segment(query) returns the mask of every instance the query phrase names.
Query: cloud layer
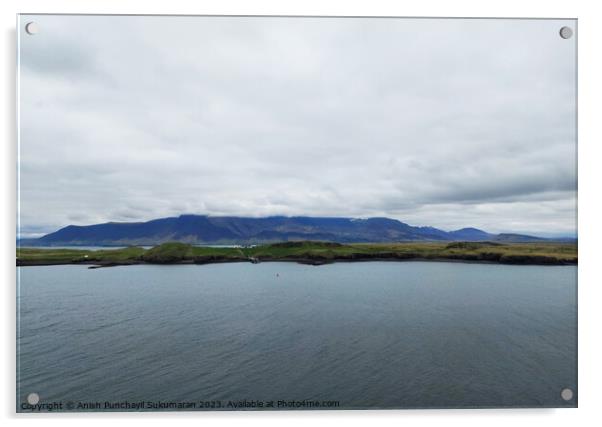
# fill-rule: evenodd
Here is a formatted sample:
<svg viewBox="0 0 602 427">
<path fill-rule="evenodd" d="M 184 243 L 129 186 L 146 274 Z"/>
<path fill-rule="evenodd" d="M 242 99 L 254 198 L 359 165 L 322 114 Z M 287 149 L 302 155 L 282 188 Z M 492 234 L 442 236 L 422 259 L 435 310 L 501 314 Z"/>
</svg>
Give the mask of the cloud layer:
<svg viewBox="0 0 602 427">
<path fill-rule="evenodd" d="M 430 225 L 449 230 L 471 225 L 493 232 L 527 232 L 550 235 L 576 232 L 575 37 L 566 41 L 558 36 L 559 27 L 575 22 L 551 20 L 489 20 L 383 19 L 35 16 L 22 18 L 22 25 L 34 19 L 41 29 L 36 36 L 20 35 L 20 215 L 22 236 L 48 232 L 69 224 L 143 220 L 186 213 L 251 216 L 284 215 L 342 216 L 388 216 L 416 225 Z"/>
</svg>

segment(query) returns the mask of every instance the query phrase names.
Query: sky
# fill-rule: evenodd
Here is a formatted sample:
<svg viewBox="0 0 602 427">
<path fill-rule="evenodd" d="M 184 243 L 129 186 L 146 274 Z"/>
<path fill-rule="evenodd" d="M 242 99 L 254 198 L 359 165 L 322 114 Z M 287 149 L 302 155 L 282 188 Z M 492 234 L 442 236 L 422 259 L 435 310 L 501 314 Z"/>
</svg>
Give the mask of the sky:
<svg viewBox="0 0 602 427">
<path fill-rule="evenodd" d="M 21 16 L 19 34 L 19 236 L 32 238 L 71 224 L 84 225 L 111 221 L 130 222 L 187 214 L 251 216 L 294 215 L 352 217 L 391 217 L 413 225 L 427 225 L 449 230 L 472 226 L 491 232 L 515 232 L 549 236 L 576 234 L 576 36 L 565 40 L 558 35 L 562 25 L 576 26 L 573 20 L 492 20 L 353 18 L 302 18 L 75 16 Z M 26 22 L 36 21 L 40 32 L 32 36 L 23 31 Z"/>
</svg>

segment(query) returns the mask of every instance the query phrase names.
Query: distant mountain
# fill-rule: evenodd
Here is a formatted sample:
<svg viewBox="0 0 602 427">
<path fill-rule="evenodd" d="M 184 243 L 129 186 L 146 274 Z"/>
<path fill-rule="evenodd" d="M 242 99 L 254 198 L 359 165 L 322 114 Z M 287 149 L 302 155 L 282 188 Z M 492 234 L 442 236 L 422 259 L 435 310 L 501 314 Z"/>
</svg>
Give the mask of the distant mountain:
<svg viewBox="0 0 602 427">
<path fill-rule="evenodd" d="M 483 231 L 475 228 L 463 228 L 458 230 L 447 233 L 451 236 L 453 240 L 470 241 L 475 241 L 496 240 L 497 236 Z M 530 237 L 528 236 L 522 236 L 525 237 Z"/>
<path fill-rule="evenodd" d="M 497 235 L 495 240 L 501 242 L 511 242 L 515 243 L 522 242 L 530 242 L 545 241 L 549 239 L 523 235 L 510 233 L 503 233 Z"/>
<path fill-rule="evenodd" d="M 394 219 L 384 218 L 359 219 L 355 218 L 293 217 L 276 216 L 261 218 L 235 217 L 219 217 L 195 215 L 180 215 L 182 216 L 152 220 L 147 222 L 121 223 L 114 222 L 85 226 L 71 225 L 37 239 L 20 240 L 20 245 L 43 246 L 84 245 L 104 246 L 121 245 L 154 245 L 170 241 L 176 241 L 197 244 L 252 244 L 283 241 L 306 240 L 334 241 L 343 243 L 360 242 L 435 241 L 492 241 L 515 242 L 545 241 L 547 239 L 517 234 L 491 234 L 475 228 L 464 228 L 459 230 L 448 232 L 432 227 L 415 227 Z"/>
</svg>

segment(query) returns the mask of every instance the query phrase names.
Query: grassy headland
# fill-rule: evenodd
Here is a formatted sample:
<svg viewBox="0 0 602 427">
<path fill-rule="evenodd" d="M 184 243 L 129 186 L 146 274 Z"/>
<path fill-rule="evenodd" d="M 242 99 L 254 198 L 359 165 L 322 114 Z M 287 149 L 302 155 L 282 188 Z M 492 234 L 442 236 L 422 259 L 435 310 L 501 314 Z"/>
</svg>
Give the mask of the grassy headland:
<svg viewBox="0 0 602 427">
<path fill-rule="evenodd" d="M 17 248 L 17 266 L 73 264 L 89 264 L 95 266 L 129 265 L 146 263 L 153 264 L 202 264 L 226 262 L 244 262 L 289 261 L 317 265 L 333 262 L 383 260 L 399 261 L 406 260 L 455 261 L 534 265 L 566 265 L 577 264 L 577 245 L 570 243 L 510 243 L 482 242 L 414 242 L 377 244 L 371 243 L 343 244 L 327 242 L 301 241 L 269 244 L 251 247 L 202 247 L 181 243 L 166 243 L 147 249 L 136 247 L 96 250 Z"/>
</svg>

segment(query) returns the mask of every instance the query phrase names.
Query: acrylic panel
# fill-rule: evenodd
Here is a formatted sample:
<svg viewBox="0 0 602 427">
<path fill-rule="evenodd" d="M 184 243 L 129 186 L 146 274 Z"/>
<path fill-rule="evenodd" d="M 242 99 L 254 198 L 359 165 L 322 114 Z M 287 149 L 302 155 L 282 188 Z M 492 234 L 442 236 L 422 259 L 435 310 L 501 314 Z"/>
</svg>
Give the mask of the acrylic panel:
<svg viewBox="0 0 602 427">
<path fill-rule="evenodd" d="M 17 412 L 255 410 L 331 410 L 354 409 L 577 407 L 577 163 L 576 116 L 577 20 L 571 19 L 451 19 L 443 18 L 56 15 L 20 15 L 17 20 L 18 54 Z"/>
</svg>

